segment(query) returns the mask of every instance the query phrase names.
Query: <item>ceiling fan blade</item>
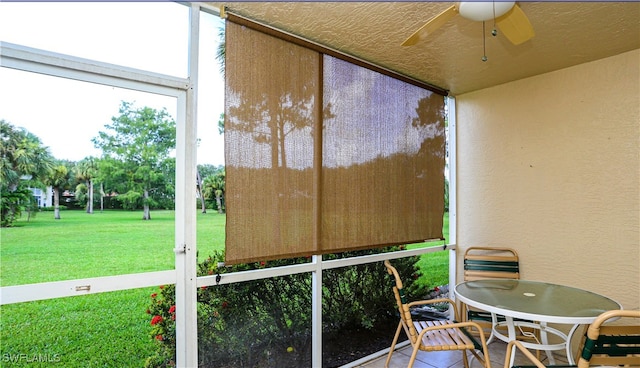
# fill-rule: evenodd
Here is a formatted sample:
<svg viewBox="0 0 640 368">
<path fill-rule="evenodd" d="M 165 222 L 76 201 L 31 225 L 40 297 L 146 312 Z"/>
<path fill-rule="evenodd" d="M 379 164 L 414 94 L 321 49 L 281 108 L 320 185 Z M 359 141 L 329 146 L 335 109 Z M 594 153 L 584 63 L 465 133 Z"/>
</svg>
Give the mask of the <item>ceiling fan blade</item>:
<svg viewBox="0 0 640 368">
<path fill-rule="evenodd" d="M 534 37 L 535 33 L 531 24 L 527 17 L 520 7 L 516 4 L 511 10 L 504 15 L 496 19 L 496 23 L 502 32 L 514 45 L 518 45 Z"/>
<path fill-rule="evenodd" d="M 415 44 L 421 39 L 427 36 L 432 33 L 439 28 L 456 15 L 459 14 L 455 4 L 448 8 L 439 14 L 432 18 L 424 25 L 403 42 L 401 46 L 410 46 Z"/>
</svg>

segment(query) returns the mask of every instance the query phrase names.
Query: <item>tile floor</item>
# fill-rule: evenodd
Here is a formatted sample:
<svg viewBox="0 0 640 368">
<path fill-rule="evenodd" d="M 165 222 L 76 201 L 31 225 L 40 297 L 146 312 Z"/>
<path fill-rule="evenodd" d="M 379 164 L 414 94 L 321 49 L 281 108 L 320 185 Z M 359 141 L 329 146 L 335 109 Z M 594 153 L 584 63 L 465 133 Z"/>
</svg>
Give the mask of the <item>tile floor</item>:
<svg viewBox="0 0 640 368">
<path fill-rule="evenodd" d="M 461 354 L 459 351 L 453 352 L 418 352 L 416 360 L 413 366 L 415 368 L 455 368 L 464 367 Z M 500 341 L 493 341 L 489 346 L 489 353 L 492 368 L 500 368 L 504 367 L 504 363 L 507 344 Z M 412 350 L 410 346 L 406 346 L 395 351 L 392 357 L 389 367 L 394 368 L 406 367 L 409 361 Z M 383 368 L 386 360 L 386 354 L 380 357 L 357 366 L 361 368 Z M 567 364 L 566 356 L 561 352 L 557 352 L 553 354 L 557 364 Z M 515 363 L 528 364 L 532 364 L 520 354 L 516 353 L 516 358 Z M 474 359 L 470 363 L 470 368 L 476 368 L 481 367 L 481 363 Z M 546 355 L 543 351 L 541 357 L 543 363 L 547 362 Z M 470 352 L 467 356 L 471 357 Z"/>
</svg>

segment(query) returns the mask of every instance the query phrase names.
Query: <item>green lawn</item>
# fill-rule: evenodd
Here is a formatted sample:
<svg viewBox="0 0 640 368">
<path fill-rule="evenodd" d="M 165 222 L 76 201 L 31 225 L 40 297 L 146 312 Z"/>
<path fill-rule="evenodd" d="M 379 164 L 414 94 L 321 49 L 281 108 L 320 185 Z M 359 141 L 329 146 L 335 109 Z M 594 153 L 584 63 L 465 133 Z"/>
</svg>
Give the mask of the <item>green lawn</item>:
<svg viewBox="0 0 640 368">
<path fill-rule="evenodd" d="M 0 265 L 0 285 L 5 286 L 30 283 L 174 269 L 174 211 L 152 211 L 152 221 L 141 221 L 141 212 L 108 211 L 89 215 L 81 211 L 62 211 L 60 220 L 53 220 L 53 212 L 41 212 L 29 222 L 19 221 L 15 228 L 1 228 Z M 147 357 L 154 353 L 153 343 L 148 334 L 150 330 L 149 317 L 145 312 L 155 287 L 1 306 L 0 311 L 0 366 L 47 366 L 55 362 L 64 367 L 142 367 Z M 223 249 L 225 216 L 210 212 L 197 215 L 197 232 L 200 261 L 215 249 Z"/>
<path fill-rule="evenodd" d="M 53 220 L 53 212 L 40 212 L 28 222 L 21 220 L 12 228 L 1 228 L 0 233 L 0 282 L 2 286 L 162 270 L 174 269 L 174 211 L 152 211 L 152 221 L 141 221 L 142 212 L 109 211 L 87 214 L 82 211 L 61 211 L 62 220 Z M 0 366 L 47 366 L 54 362 L 65 367 L 141 367 L 154 350 L 153 343 L 148 334 L 150 330 L 149 317 L 145 312 L 156 287 L 8 305 L 0 307 Z M 197 213 L 197 235 L 200 261 L 216 249 L 223 249 L 225 216 L 212 212 L 204 214 Z M 446 251 L 423 255 L 419 265 L 429 276 L 423 281 L 431 287 L 448 282 L 448 256 Z"/>
<path fill-rule="evenodd" d="M 417 281 L 429 288 L 448 284 L 449 280 L 449 252 L 435 252 L 422 255 L 418 265 L 423 274 L 423 277 Z M 443 227 L 443 234 L 446 243 L 449 239 L 449 222 L 448 213 L 445 213 Z M 410 245 L 409 248 L 424 246 L 423 244 L 417 244 L 415 245 Z M 445 242 L 437 242 L 435 244 L 441 245 Z"/>
<path fill-rule="evenodd" d="M 174 211 L 151 211 L 152 220 L 143 222 L 141 212 L 109 211 L 87 214 L 82 211 L 61 211 L 62 220 L 53 220 L 53 212 L 42 212 L 28 222 L 20 221 L 15 227 L 2 229 L 0 253 L 2 272 L 0 279 L 0 284 L 4 286 L 30 283 L 173 269 L 175 261 L 174 246 Z M 225 216 L 210 211 L 206 214 L 197 213 L 197 235 L 200 259 L 206 258 L 214 249 L 224 249 L 224 234 Z"/>
<path fill-rule="evenodd" d="M 2 367 L 49 366 L 54 362 L 63 367 L 142 367 L 147 357 L 154 353 L 153 342 L 148 335 L 149 327 L 149 317 L 145 312 L 152 290 L 146 289 L 124 291 L 9 305 L 1 306 L 0 334 Z"/>
</svg>

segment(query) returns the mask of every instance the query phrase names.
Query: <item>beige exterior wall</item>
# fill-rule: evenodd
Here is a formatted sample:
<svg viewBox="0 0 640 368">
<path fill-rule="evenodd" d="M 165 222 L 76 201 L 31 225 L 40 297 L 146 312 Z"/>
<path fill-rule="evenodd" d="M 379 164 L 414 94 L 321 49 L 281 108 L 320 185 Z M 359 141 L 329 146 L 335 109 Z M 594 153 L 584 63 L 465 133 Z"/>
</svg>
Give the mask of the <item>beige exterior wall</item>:
<svg viewBox="0 0 640 368">
<path fill-rule="evenodd" d="M 620 302 L 625 309 L 640 309 L 640 49 L 620 55 L 494 87 L 457 96 L 458 232 L 458 280 L 462 279 L 462 254 L 467 247 L 474 245 L 508 246 L 516 249 L 521 257 L 522 278 L 547 281 L 583 288 L 606 295 Z"/>
</svg>

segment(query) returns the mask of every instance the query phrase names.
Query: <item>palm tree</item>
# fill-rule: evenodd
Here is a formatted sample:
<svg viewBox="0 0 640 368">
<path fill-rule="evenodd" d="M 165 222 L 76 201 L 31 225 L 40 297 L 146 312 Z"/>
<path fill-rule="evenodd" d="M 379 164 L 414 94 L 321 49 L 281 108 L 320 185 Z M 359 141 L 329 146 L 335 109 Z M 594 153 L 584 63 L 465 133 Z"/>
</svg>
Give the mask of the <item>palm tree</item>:
<svg viewBox="0 0 640 368">
<path fill-rule="evenodd" d="M 219 63 L 219 71 L 224 78 L 225 72 L 225 56 L 226 52 L 225 33 L 225 28 L 223 24 L 218 30 L 219 43 L 216 52 L 216 59 Z"/>
<path fill-rule="evenodd" d="M 48 147 L 44 146 L 38 137 L 23 128 L 16 128 L 4 120 L 0 120 L 0 177 L 1 221 L 2 226 L 10 226 L 19 215 L 25 203 L 31 201 L 31 192 L 28 187 L 44 187 L 43 182 L 53 166 L 53 158 L 49 152 Z"/>
<path fill-rule="evenodd" d="M 59 207 L 60 191 L 65 189 L 69 187 L 70 183 L 70 172 L 68 168 L 60 161 L 53 169 L 51 173 L 47 179 L 46 178 L 46 183 L 53 188 L 54 200 L 54 219 L 58 220 L 61 218 L 60 213 Z"/>
<path fill-rule="evenodd" d="M 53 164 L 53 157 L 50 155 L 48 147 L 43 146 L 42 143 L 38 137 L 22 128 L 15 128 L 3 120 L 0 120 L 0 131 L 1 141 L 0 150 L 2 162 L 0 173 L 0 182 L 7 184 L 16 185 L 26 176 L 33 180 L 41 180 L 47 175 Z"/>
<path fill-rule="evenodd" d="M 92 214 L 93 212 L 94 191 L 93 180 L 97 175 L 98 169 L 96 158 L 92 157 L 86 157 L 78 163 L 76 170 L 76 175 L 77 179 L 85 181 L 88 196 L 86 208 L 86 213 Z"/>
<path fill-rule="evenodd" d="M 224 213 L 223 206 L 223 201 L 225 190 L 225 171 L 221 170 L 215 174 L 204 179 L 203 185 L 204 189 L 204 194 L 205 198 L 215 198 L 217 207 L 220 214 Z"/>
</svg>

